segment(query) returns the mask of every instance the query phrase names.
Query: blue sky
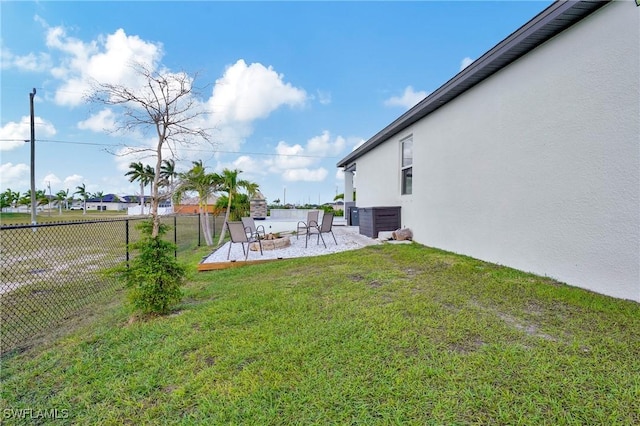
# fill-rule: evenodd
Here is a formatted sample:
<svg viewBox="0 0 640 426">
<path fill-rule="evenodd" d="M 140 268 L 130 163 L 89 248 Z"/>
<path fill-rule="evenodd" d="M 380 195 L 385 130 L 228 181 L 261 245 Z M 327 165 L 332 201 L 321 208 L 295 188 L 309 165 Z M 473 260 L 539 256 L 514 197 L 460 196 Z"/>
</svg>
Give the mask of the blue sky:
<svg viewBox="0 0 640 426">
<path fill-rule="evenodd" d="M 207 118 L 215 148 L 205 144 L 178 150 L 177 169 L 186 171 L 194 160 L 202 160 L 210 172 L 233 167 L 243 171 L 241 177 L 258 183 L 269 202 L 278 199 L 293 203 L 325 203 L 343 191 L 343 178 L 335 163 L 545 8 L 550 1 L 451 2 L 219 2 L 209 1 L 187 2 L 0 2 L 1 25 L 0 188 L 23 192 L 29 188 L 29 112 L 29 93 L 36 87 L 36 188 L 73 191 L 83 182 L 91 193 L 138 194 L 139 186 L 124 177 L 129 163 L 138 157 L 113 155 L 123 146 L 143 146 L 151 142 L 142 136 L 110 133 L 117 117 L 103 106 L 83 103 L 89 78 L 134 85 L 130 69 L 131 60 L 146 61 L 169 71 L 197 74 L 195 86 L 201 88 L 199 101 L 212 107 Z"/>
</svg>

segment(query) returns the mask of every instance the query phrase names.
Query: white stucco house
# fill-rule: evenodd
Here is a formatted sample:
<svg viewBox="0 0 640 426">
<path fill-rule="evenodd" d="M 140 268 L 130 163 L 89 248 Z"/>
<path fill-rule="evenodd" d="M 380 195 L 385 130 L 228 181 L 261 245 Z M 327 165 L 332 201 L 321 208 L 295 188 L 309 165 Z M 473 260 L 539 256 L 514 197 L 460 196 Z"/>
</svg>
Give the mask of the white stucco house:
<svg viewBox="0 0 640 426">
<path fill-rule="evenodd" d="M 358 182 L 357 207 L 400 206 L 402 226 L 411 228 L 416 242 L 550 277 L 566 283 L 611 296 L 640 302 L 640 10 L 635 1 L 556 1 L 336 164 L 345 170 L 345 196 L 352 194 L 354 172 Z"/>
</svg>

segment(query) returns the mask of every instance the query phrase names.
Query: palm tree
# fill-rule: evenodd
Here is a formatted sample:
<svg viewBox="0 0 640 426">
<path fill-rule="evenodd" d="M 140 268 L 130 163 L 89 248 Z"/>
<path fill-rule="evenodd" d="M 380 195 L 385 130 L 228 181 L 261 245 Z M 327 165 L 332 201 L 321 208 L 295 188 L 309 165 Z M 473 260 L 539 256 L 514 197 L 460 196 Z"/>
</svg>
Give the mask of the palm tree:
<svg viewBox="0 0 640 426">
<path fill-rule="evenodd" d="M 16 202 L 16 206 L 29 206 L 31 202 L 30 191 L 30 189 L 23 194 L 21 194 Z"/>
<path fill-rule="evenodd" d="M 252 183 L 245 180 L 238 180 L 238 175 L 243 172 L 234 168 L 234 170 L 224 169 L 221 176 L 222 180 L 221 191 L 226 192 L 228 199 L 226 212 L 222 230 L 219 237 L 218 245 L 221 245 L 226 235 L 226 224 L 228 221 L 230 216 L 231 206 L 234 198 L 240 188 L 245 188 Z"/>
<path fill-rule="evenodd" d="M 160 186 L 164 186 L 166 187 L 173 188 L 174 178 L 178 176 L 175 167 L 175 162 L 172 158 L 168 160 L 163 160 L 160 170 Z"/>
<path fill-rule="evenodd" d="M 141 162 L 131 162 L 129 166 L 131 170 L 124 174 L 129 177 L 129 182 L 140 181 L 140 195 L 141 215 L 145 214 L 144 213 L 144 188 L 149 182 L 149 177 L 148 171 L 145 167 Z"/>
<path fill-rule="evenodd" d="M 20 199 L 20 194 L 19 192 L 15 192 L 8 188 L 1 194 L 2 196 L 2 207 L 3 209 L 7 207 L 11 208 L 12 207 L 16 207 L 19 199 Z"/>
<path fill-rule="evenodd" d="M 207 202 L 211 195 L 216 192 L 220 184 L 220 176 L 214 173 L 206 173 L 205 167 L 201 160 L 193 162 L 193 167 L 185 173 L 179 174 L 180 182 L 176 191 L 176 197 L 178 202 L 185 192 L 197 192 L 199 199 L 199 208 L 202 227 L 204 231 L 205 241 L 207 245 L 213 245 L 212 234 L 210 229 L 208 217 Z"/>
<path fill-rule="evenodd" d="M 144 174 L 146 182 L 146 183 L 150 185 L 150 194 L 154 194 L 153 193 L 154 186 L 153 186 L 155 175 L 155 170 L 152 166 L 148 165 L 146 165 L 144 169 Z"/>
<path fill-rule="evenodd" d="M 98 210 L 101 210 L 103 200 L 104 196 L 103 190 L 98 192 L 97 191 L 94 195 L 95 198 L 99 198 L 100 202 Z"/>
<path fill-rule="evenodd" d="M 259 184 L 254 182 L 248 182 L 245 186 L 249 199 L 253 198 L 255 196 L 259 189 Z"/>
<path fill-rule="evenodd" d="M 57 192 L 55 196 L 55 201 L 56 199 L 59 209 L 59 215 L 62 215 L 62 203 L 67 200 L 69 192 L 69 189 L 65 190 L 61 190 Z"/>
<path fill-rule="evenodd" d="M 83 201 L 83 215 L 86 215 L 86 202 L 90 195 L 86 190 L 86 187 L 84 183 L 80 186 L 77 186 L 75 191 L 74 194 L 78 194 Z"/>
<path fill-rule="evenodd" d="M 20 199 L 20 192 L 17 191 L 13 192 L 11 199 L 12 197 L 13 201 L 13 207 L 16 208 L 17 208 L 19 199 Z"/>
<path fill-rule="evenodd" d="M 167 188 L 163 195 L 163 199 L 169 199 L 173 203 L 173 199 L 175 195 L 174 179 L 178 176 L 175 167 L 175 162 L 173 159 L 163 160 L 162 164 L 160 168 L 159 179 L 158 186 Z"/>
</svg>

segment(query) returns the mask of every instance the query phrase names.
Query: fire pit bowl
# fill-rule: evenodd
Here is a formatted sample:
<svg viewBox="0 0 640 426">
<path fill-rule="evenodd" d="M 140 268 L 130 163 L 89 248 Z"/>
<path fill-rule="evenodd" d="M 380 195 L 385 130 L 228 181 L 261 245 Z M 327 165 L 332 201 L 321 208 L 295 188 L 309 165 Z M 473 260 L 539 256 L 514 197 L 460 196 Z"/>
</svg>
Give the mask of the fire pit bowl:
<svg viewBox="0 0 640 426">
<path fill-rule="evenodd" d="M 262 248 L 264 250 L 275 250 L 287 247 L 291 245 L 289 236 L 285 236 L 275 237 L 270 233 L 266 238 L 261 240 Z M 258 243 L 254 242 L 249 245 L 249 249 L 253 251 L 259 251 L 259 247 Z M 271 235 L 271 238 L 268 236 Z"/>
</svg>

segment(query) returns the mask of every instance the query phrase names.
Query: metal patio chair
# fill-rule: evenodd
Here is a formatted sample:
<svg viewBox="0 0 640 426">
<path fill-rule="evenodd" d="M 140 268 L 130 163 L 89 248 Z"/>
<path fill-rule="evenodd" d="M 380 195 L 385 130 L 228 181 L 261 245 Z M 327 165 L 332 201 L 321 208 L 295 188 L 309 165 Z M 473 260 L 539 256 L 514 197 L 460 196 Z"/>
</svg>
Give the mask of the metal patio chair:
<svg viewBox="0 0 640 426">
<path fill-rule="evenodd" d="M 227 258 L 229 260 L 231 248 L 234 243 L 242 243 L 243 252 L 245 255 L 245 262 L 248 258 L 248 256 L 250 249 L 250 243 L 258 243 L 260 250 L 260 254 L 263 255 L 261 240 L 257 236 L 252 234 L 248 235 L 247 230 L 244 226 L 242 222 L 227 222 L 227 227 L 229 232 L 230 238 L 229 248 Z M 246 251 L 244 244 L 247 243 Z"/>
<path fill-rule="evenodd" d="M 305 221 L 301 221 L 297 222 L 296 237 L 297 240 L 301 232 L 299 231 L 303 230 L 305 231 L 304 233 L 308 235 L 310 227 L 317 227 L 318 223 L 319 211 L 317 210 L 314 210 L 307 212 L 307 219 L 305 223 Z"/>
<path fill-rule="evenodd" d="M 251 217 L 242 217 L 241 220 L 247 234 L 254 237 L 264 239 L 266 235 L 265 229 L 263 225 L 256 225 L 254 219 Z"/>
<path fill-rule="evenodd" d="M 334 234 L 332 230 L 332 225 L 333 221 L 334 213 L 323 213 L 322 221 L 320 225 L 315 224 L 315 226 L 310 227 L 307 232 L 305 244 L 305 248 L 307 247 L 309 238 L 311 238 L 311 235 L 317 233 L 318 237 L 317 245 L 318 244 L 321 238 L 325 248 L 327 247 L 324 239 L 322 236 L 323 233 L 331 233 L 335 243 L 337 246 L 337 241 Z"/>
</svg>

